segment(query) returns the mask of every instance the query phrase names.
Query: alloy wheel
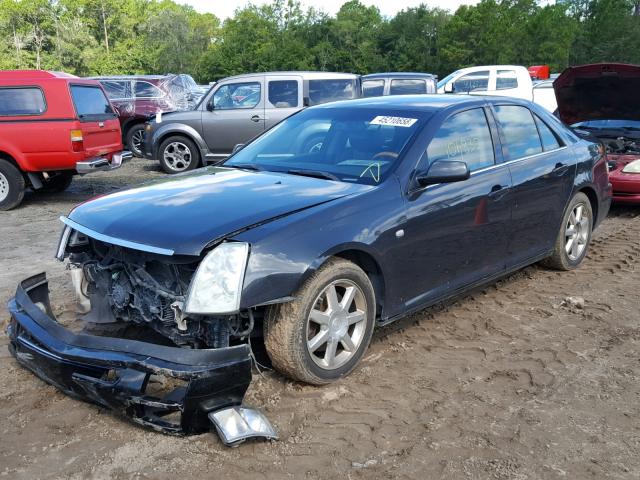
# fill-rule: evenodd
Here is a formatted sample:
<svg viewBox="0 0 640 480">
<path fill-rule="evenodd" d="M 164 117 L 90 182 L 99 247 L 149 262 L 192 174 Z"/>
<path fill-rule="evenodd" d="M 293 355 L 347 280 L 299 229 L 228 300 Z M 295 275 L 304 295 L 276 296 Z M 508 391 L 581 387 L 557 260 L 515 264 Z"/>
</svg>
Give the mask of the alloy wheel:
<svg viewBox="0 0 640 480">
<path fill-rule="evenodd" d="M 364 338 L 367 324 L 367 306 L 365 297 L 362 291 L 354 282 L 345 279 L 332 282 L 317 297 L 307 319 L 306 332 L 306 344 L 308 353 L 315 364 L 324 369 L 331 370 L 341 367 L 354 355 L 362 343 Z"/>
<path fill-rule="evenodd" d="M 163 157 L 166 163 L 171 170 L 178 172 L 186 170 L 192 162 L 192 154 L 188 146 L 180 142 L 173 142 L 168 144 L 164 150 Z"/>
<path fill-rule="evenodd" d="M 577 203 L 574 207 L 568 219 L 565 231 L 565 250 L 570 260 L 575 261 L 581 257 L 588 243 L 590 232 L 590 221 L 588 215 L 585 214 L 585 205 L 581 203 Z"/>
<path fill-rule="evenodd" d="M 142 147 L 144 139 L 145 134 L 143 129 L 137 129 L 133 134 L 131 138 L 131 145 L 134 155 L 140 157 L 142 154 Z"/>
</svg>

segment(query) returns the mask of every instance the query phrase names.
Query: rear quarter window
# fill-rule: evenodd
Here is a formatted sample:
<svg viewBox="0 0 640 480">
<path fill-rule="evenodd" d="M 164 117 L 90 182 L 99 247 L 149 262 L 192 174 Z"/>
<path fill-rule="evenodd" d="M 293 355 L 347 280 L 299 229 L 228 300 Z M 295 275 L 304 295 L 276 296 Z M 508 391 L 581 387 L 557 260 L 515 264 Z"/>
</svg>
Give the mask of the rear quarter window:
<svg viewBox="0 0 640 480">
<path fill-rule="evenodd" d="M 325 79 L 321 80 L 309 80 L 309 95 L 310 105 L 316 105 L 335 101 L 352 99 L 356 97 L 356 81 L 349 79 Z"/>
<path fill-rule="evenodd" d="M 103 91 L 100 87 L 87 85 L 70 85 L 71 92 L 77 115 L 81 120 L 86 119 L 90 120 L 93 119 L 97 120 L 100 119 L 112 118 L 115 116 L 112 108 Z"/>
<path fill-rule="evenodd" d="M 395 79 L 391 81 L 390 90 L 390 95 L 401 95 L 422 94 L 426 94 L 427 92 L 426 82 L 422 79 Z"/>
<path fill-rule="evenodd" d="M 43 92 L 39 87 L 20 87 L 12 88 L 2 87 L 0 90 L 0 116 L 35 115 L 40 115 L 46 111 L 46 104 Z"/>
</svg>

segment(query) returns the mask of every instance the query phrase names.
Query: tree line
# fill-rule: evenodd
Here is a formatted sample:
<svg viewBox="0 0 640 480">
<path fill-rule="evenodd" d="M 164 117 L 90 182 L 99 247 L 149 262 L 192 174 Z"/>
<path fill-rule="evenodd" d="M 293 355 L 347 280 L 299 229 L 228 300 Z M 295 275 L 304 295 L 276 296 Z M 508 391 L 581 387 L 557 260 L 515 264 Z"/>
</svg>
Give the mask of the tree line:
<svg viewBox="0 0 640 480">
<path fill-rule="evenodd" d="M 240 8 L 222 23 L 216 16 L 167 0 L 0 0 L 0 69 L 38 68 L 64 71 L 82 76 L 116 74 L 189 73 L 203 83 L 234 74 L 273 70 L 319 70 L 352 72 L 362 74 L 381 71 L 421 71 L 444 75 L 463 66 L 486 64 L 549 64 L 554 72 L 569 65 L 605 61 L 640 63 L 640 0 L 558 0 L 552 4 L 535 0 L 482 0 L 474 6 L 461 6 L 454 12 L 422 5 L 400 11 L 391 18 L 382 16 L 377 7 L 364 5 L 357 0 L 346 1 L 334 17 L 314 8 L 304 8 L 297 0 L 275 0 L 270 4 Z"/>
</svg>

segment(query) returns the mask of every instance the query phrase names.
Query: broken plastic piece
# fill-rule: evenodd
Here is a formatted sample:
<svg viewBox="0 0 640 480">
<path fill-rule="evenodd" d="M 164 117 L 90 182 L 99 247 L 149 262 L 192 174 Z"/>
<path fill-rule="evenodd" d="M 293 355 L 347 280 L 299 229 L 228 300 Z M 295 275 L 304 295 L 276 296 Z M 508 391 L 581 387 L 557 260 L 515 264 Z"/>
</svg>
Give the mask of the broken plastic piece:
<svg viewBox="0 0 640 480">
<path fill-rule="evenodd" d="M 260 437 L 271 440 L 278 440 L 277 433 L 264 414 L 255 409 L 237 406 L 227 408 L 209 413 L 209 418 L 215 426 L 218 433 L 224 444 L 228 446 L 235 446 L 243 442 L 249 438 Z"/>
</svg>

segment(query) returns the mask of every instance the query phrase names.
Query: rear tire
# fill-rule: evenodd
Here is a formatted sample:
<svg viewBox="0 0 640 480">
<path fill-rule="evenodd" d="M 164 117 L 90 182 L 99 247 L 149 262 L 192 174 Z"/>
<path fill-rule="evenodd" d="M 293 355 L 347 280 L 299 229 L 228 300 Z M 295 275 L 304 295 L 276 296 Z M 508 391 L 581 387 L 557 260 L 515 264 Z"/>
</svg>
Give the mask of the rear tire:
<svg viewBox="0 0 640 480">
<path fill-rule="evenodd" d="M 145 128 L 144 124 L 137 124 L 131 127 L 130 127 L 126 134 L 125 143 L 127 147 L 133 154 L 136 157 L 143 158 L 143 142 L 145 132 Z"/>
<path fill-rule="evenodd" d="M 45 193 L 58 193 L 64 191 L 69 187 L 72 182 L 73 178 L 73 172 L 60 172 L 43 182 L 43 187 L 35 191 Z"/>
<path fill-rule="evenodd" d="M 196 168 L 200 165 L 200 153 L 198 148 L 193 141 L 183 136 L 171 136 L 164 140 L 161 144 L 158 152 L 160 164 L 165 172 L 170 174 L 174 174 L 192 170 Z"/>
<path fill-rule="evenodd" d="M 591 204 L 587 196 L 579 191 L 571 200 L 565 212 L 555 244 L 553 254 L 549 257 L 540 263 L 550 268 L 566 271 L 574 269 L 578 267 L 586 255 L 591 240 L 593 223 L 593 214 Z"/>
<path fill-rule="evenodd" d="M 367 274 L 352 262 L 339 258 L 332 258 L 307 280 L 295 295 L 295 301 L 269 307 L 265 319 L 265 347 L 274 367 L 291 378 L 311 384 L 320 385 L 332 382 L 350 373 L 360 361 L 368 347 L 375 324 L 375 293 Z"/>
<path fill-rule="evenodd" d="M 6 160 L 0 158 L 0 211 L 6 211 L 16 207 L 21 203 L 24 197 L 25 185 L 25 180 L 23 175 L 13 164 Z"/>
</svg>

